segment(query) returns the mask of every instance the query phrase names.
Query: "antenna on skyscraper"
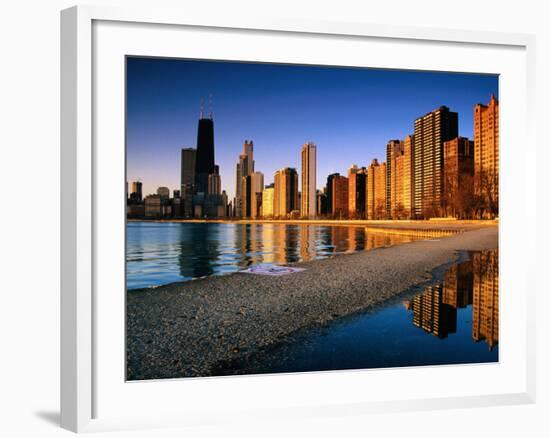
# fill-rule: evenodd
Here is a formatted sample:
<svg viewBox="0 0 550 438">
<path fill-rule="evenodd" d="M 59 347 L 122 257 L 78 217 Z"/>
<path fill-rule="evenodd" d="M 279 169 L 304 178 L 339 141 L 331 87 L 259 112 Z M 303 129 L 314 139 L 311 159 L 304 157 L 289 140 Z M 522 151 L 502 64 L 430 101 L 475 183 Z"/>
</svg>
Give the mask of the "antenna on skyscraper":
<svg viewBox="0 0 550 438">
<path fill-rule="evenodd" d="M 200 109 L 199 118 L 201 119 L 203 118 L 204 106 L 204 100 L 205 99 L 201 98 L 200 105 Z"/>
<path fill-rule="evenodd" d="M 212 95 L 210 92 L 209 97 L 209 118 L 211 119 L 213 118 L 212 105 Z"/>
</svg>

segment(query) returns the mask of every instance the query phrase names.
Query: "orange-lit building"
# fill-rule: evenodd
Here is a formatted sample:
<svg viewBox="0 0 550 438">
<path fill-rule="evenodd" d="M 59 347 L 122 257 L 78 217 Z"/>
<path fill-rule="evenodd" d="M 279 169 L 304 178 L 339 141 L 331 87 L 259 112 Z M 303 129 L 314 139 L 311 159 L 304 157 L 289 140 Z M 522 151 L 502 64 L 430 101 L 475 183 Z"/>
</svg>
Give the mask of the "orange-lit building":
<svg viewBox="0 0 550 438">
<path fill-rule="evenodd" d="M 444 143 L 444 184 L 443 205 L 446 215 L 455 217 L 461 214 L 464 210 L 464 199 L 473 189 L 474 159 L 474 142 L 464 137 L 458 137 Z"/>
<path fill-rule="evenodd" d="M 384 219 L 386 215 L 386 163 L 379 164 L 377 159 L 374 159 L 368 169 L 367 178 L 367 218 L 371 220 L 376 219 Z"/>
<path fill-rule="evenodd" d="M 316 189 L 316 168 L 317 164 L 316 159 L 316 145 L 312 142 L 308 142 L 302 146 L 301 153 L 301 216 L 305 218 L 311 219 L 315 218 L 317 212 L 316 203 L 316 198 L 317 194 Z"/>
<path fill-rule="evenodd" d="M 346 217 L 348 213 L 348 178 L 338 175 L 332 179 L 332 214 L 337 217 Z"/>
<path fill-rule="evenodd" d="M 299 211 L 298 180 L 298 174 L 295 168 L 284 168 L 275 172 L 274 179 L 274 200 L 273 215 L 277 218 L 287 218 L 292 211 Z"/>
<path fill-rule="evenodd" d="M 393 215 L 394 206 L 396 205 L 397 191 L 397 174 L 396 161 L 397 157 L 402 155 L 404 151 L 403 144 L 400 140 L 390 140 L 386 146 L 386 192 L 385 197 L 386 207 L 386 218 L 391 219 Z"/>
<path fill-rule="evenodd" d="M 474 167 L 476 187 L 475 186 L 476 193 L 481 194 L 485 197 L 486 203 L 486 214 L 490 216 L 494 216 L 498 215 L 499 155 L 499 103 L 493 94 L 488 105 L 479 104 L 474 107 Z"/>
<path fill-rule="evenodd" d="M 402 200 L 404 211 L 404 216 L 410 218 L 414 210 L 414 199 L 413 195 L 414 183 L 414 135 L 405 136 L 403 143 L 403 155 L 398 159 L 402 161 Z M 396 166 L 399 168 L 400 164 Z"/>
</svg>

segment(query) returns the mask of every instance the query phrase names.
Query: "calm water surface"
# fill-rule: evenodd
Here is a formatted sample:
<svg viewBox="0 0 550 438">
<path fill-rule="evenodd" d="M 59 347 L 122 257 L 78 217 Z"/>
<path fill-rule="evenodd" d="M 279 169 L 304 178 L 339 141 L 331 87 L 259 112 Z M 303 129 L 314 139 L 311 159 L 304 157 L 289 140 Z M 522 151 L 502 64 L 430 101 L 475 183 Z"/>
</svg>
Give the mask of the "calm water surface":
<svg viewBox="0 0 550 438">
<path fill-rule="evenodd" d="M 265 263 L 281 264 L 325 258 L 338 254 L 365 250 L 412 241 L 411 237 L 376 234 L 367 235 L 364 227 L 346 226 L 268 224 L 192 223 L 129 222 L 127 226 L 127 288 L 131 289 L 155 286 L 207 276 L 231 273 L 254 264 Z"/>
<path fill-rule="evenodd" d="M 408 291 L 399 297 L 370 311 L 342 319 L 318 329 L 299 334 L 284 344 L 249 359 L 245 362 L 230 364 L 219 370 L 219 374 L 252 374 L 411 366 L 498 362 L 499 317 L 498 312 L 498 251 L 469 252 L 468 260 L 452 266 L 442 275 L 442 281 L 423 288 Z"/>
</svg>

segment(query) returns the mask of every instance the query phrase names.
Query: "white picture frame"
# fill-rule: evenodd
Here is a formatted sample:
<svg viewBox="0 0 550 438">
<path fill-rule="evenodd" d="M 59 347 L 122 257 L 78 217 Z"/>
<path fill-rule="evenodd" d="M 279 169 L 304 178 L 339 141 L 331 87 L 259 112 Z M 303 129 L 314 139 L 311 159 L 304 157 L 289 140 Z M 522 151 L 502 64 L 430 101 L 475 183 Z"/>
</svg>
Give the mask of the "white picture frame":
<svg viewBox="0 0 550 438">
<path fill-rule="evenodd" d="M 525 81 L 513 95 L 504 93 L 509 99 L 523 102 L 518 113 L 518 126 L 508 127 L 507 138 L 518 138 L 518 132 L 524 140 L 523 151 L 527 156 L 536 147 L 533 129 L 534 111 L 534 67 L 535 39 L 532 35 L 377 25 L 361 23 L 322 22 L 305 20 L 247 17 L 229 21 L 216 15 L 189 15 L 186 11 L 140 10 L 90 6 L 77 6 L 61 12 L 61 334 L 61 426 L 75 432 L 197 424 L 226 421 L 253 416 L 257 418 L 281 416 L 302 417 L 427 409 L 530 403 L 535 399 L 534 279 L 528 260 L 501 261 L 501 269 L 515 263 L 516 280 L 504 274 L 501 282 L 509 281 L 520 293 L 517 341 L 521 351 L 514 351 L 519 365 L 514 369 L 514 388 L 480 393 L 446 394 L 440 391 L 438 396 L 419 398 L 413 393 L 395 392 L 384 398 L 347 400 L 345 393 L 340 400 L 304 399 L 298 404 L 290 404 L 275 396 L 272 405 L 259 402 L 254 408 L 242 402 L 242 410 L 224 412 L 223 405 L 207 407 L 197 403 L 197 411 L 187 417 L 176 407 L 168 412 L 161 404 L 149 410 L 150 415 L 131 415 L 121 410 L 119 414 L 110 409 L 108 415 L 97 415 L 103 409 L 100 395 L 108 391 L 109 385 L 100 386 L 109 364 L 104 362 L 105 355 L 98 354 L 105 338 L 98 328 L 98 319 L 103 319 L 103 301 L 97 300 L 98 284 L 102 284 L 101 247 L 97 235 L 102 233 L 97 206 L 106 201 L 99 196 L 98 181 L 106 173 L 125 171 L 103 167 L 104 156 L 99 157 L 94 148 L 101 135 L 93 126 L 100 118 L 96 86 L 101 70 L 93 63 L 105 45 L 94 26 L 100 23 L 131 24 L 134 33 L 140 31 L 135 27 L 148 26 L 151 32 L 162 32 L 182 28 L 199 30 L 203 34 L 214 32 L 237 31 L 239 38 L 257 39 L 265 32 L 275 39 L 281 37 L 332 37 L 357 41 L 383 41 L 388 44 L 441 45 L 451 44 L 467 51 L 482 46 L 486 49 L 521 53 L 522 64 L 514 66 Z M 534 246 L 535 216 L 527 210 L 522 222 L 527 224 L 524 242 L 511 238 L 519 223 L 503 196 L 501 226 L 501 242 L 519 250 Z M 186 386 L 186 394 L 200 390 L 215 391 L 218 385 L 230 391 L 242 384 L 244 394 L 254 394 L 255 388 L 275 377 L 252 377 L 195 379 Z M 337 385 L 353 384 L 354 380 L 367 378 L 365 373 L 341 372 L 315 376 L 295 375 L 284 377 L 289 385 L 318 385 L 330 378 Z M 503 193 L 528 202 L 535 202 L 535 174 L 520 162 L 513 176 L 523 180 L 516 188 L 503 187 Z M 169 380 L 164 382 L 130 383 L 133 398 L 143 390 L 143 397 L 167 391 L 173 394 L 181 390 L 180 383 Z M 393 68 L 422 68 L 412 62 L 397 65 Z M 419 372 L 434 375 L 440 372 L 432 369 Z M 120 323 L 114 330 L 120 330 L 124 318 L 122 314 Z M 402 371 L 392 369 L 394 379 Z M 461 70 L 459 61 L 452 69 Z M 504 155 L 502 169 L 507 169 Z M 506 141 L 502 141 L 503 149 L 507 148 Z M 508 103 L 504 96 L 503 107 Z M 116 349 L 115 359 L 120 360 Z M 149 49 L 154 50 L 154 40 Z"/>
</svg>

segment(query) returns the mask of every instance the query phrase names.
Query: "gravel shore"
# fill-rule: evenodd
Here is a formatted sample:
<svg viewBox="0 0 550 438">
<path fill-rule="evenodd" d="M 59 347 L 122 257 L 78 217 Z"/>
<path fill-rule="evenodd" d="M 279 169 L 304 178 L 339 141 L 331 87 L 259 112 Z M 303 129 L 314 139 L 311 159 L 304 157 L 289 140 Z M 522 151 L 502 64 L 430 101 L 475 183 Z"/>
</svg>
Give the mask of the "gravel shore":
<svg viewBox="0 0 550 438">
<path fill-rule="evenodd" d="M 239 273 L 167 285 L 152 289 L 132 290 L 127 293 L 127 379 L 134 380 L 215 375 L 220 364 L 240 358 L 283 340 L 286 336 L 299 330 L 326 323 L 334 319 L 360 311 L 386 300 L 412 286 L 430 279 L 432 270 L 457 259 L 457 251 L 491 249 L 498 247 L 498 229 L 496 225 L 458 234 L 438 240 L 427 240 L 296 264 L 307 270 L 278 278 Z"/>
</svg>

